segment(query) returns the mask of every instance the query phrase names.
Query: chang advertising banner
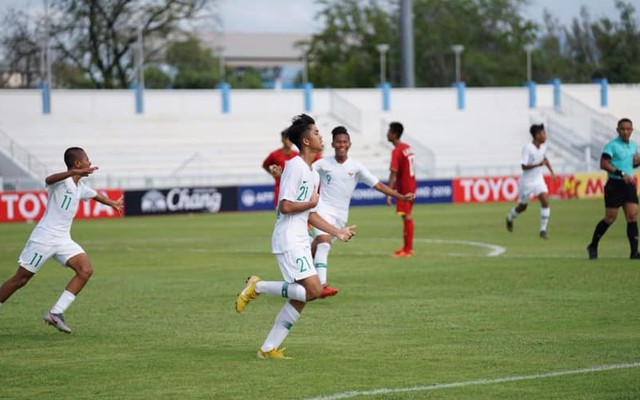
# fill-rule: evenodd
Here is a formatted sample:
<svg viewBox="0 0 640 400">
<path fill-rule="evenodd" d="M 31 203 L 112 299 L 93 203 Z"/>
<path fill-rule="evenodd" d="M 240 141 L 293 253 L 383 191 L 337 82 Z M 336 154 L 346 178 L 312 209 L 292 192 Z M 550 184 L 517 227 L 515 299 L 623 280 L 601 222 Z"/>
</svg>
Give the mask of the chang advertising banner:
<svg viewBox="0 0 640 400">
<path fill-rule="evenodd" d="M 44 213 L 47 205 L 48 193 L 45 189 L 37 191 L 12 191 L 0 192 L 0 222 L 36 221 L 40 219 Z M 78 207 L 76 218 L 112 218 L 121 216 L 111 207 L 91 199 L 88 201 L 81 201 Z M 118 199 L 123 195 L 123 191 L 119 189 L 100 189 L 96 190 L 103 195 L 112 199 Z"/>
<path fill-rule="evenodd" d="M 180 188 L 125 191 L 126 215 L 150 215 L 184 213 L 215 213 L 223 211 L 237 211 L 237 187 L 210 187 Z"/>
<path fill-rule="evenodd" d="M 242 211 L 269 210 L 275 210 L 274 199 L 274 185 L 255 185 L 253 186 L 242 186 L 238 187 L 238 209 Z"/>
</svg>

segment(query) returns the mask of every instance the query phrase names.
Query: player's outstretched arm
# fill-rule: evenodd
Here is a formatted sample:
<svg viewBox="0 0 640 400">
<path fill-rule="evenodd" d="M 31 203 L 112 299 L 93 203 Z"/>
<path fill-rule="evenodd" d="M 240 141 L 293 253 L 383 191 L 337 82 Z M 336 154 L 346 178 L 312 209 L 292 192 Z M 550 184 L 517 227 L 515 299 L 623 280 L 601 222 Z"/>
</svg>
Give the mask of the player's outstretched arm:
<svg viewBox="0 0 640 400">
<path fill-rule="evenodd" d="M 384 194 L 394 197 L 399 200 L 410 201 L 414 199 L 415 195 L 411 193 L 402 194 L 393 189 L 382 182 L 378 182 L 373 188 L 377 190 Z"/>
<path fill-rule="evenodd" d="M 58 182 L 70 177 L 78 175 L 83 176 L 88 176 L 99 168 L 96 166 L 92 166 L 92 167 L 76 169 L 72 169 L 50 175 L 45 179 L 45 183 L 48 185 Z"/>
<path fill-rule="evenodd" d="M 101 203 L 109 206 L 116 210 L 119 214 L 122 214 L 124 207 L 124 203 L 123 196 L 116 200 L 113 200 L 99 193 L 93 199 Z"/>
<path fill-rule="evenodd" d="M 309 223 L 315 227 L 336 237 L 342 241 L 348 241 L 351 237 L 355 235 L 355 225 L 350 226 L 340 229 L 336 227 L 328 222 L 315 212 L 311 212 L 309 215 Z"/>
</svg>

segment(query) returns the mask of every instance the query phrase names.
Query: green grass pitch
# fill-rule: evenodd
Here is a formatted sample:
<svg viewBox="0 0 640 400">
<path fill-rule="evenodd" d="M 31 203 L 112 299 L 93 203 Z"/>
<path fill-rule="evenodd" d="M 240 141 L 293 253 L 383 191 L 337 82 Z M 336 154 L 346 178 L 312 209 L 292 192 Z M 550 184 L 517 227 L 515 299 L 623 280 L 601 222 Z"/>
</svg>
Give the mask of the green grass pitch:
<svg viewBox="0 0 640 400">
<path fill-rule="evenodd" d="M 515 222 L 515 232 L 506 232 L 503 219 L 512 204 L 416 205 L 416 257 L 398 260 L 388 257 L 401 243 L 401 219 L 388 207 L 353 207 L 350 222 L 358 225 L 358 234 L 350 243 L 334 243 L 329 261 L 329 282 L 342 291 L 335 297 L 310 303 L 284 343 L 291 360 L 256 360 L 255 355 L 284 300 L 263 294 L 239 316 L 232 305 L 247 276 L 254 273 L 266 279 L 282 279 L 269 246 L 274 214 L 270 212 L 128 218 L 119 220 L 77 220 L 72 237 L 86 249 L 96 269 L 93 278 L 65 315 L 74 332 L 68 336 L 42 324 L 42 313 L 53 304 L 72 274 L 50 260 L 33 280 L 0 308 L 0 398 L 5 399 L 385 399 L 640 399 L 640 262 L 629 260 L 625 224 L 622 214 L 601 242 L 599 260 L 587 261 L 585 247 L 604 211 L 602 200 L 553 200 L 548 241 L 538 238 L 539 204 L 534 202 Z M 34 225 L 17 223 L 0 226 L 0 280 L 5 281 L 16 269 L 16 259 Z"/>
</svg>

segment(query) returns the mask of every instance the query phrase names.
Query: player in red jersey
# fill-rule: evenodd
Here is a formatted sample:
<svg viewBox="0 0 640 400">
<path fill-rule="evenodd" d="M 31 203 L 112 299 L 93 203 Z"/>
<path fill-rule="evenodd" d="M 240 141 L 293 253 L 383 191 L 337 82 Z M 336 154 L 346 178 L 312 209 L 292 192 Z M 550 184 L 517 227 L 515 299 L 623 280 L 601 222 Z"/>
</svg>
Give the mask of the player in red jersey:
<svg viewBox="0 0 640 400">
<path fill-rule="evenodd" d="M 277 201 L 279 194 L 280 178 L 282 174 L 285 162 L 300 154 L 295 149 L 294 151 L 292 142 L 289 140 L 286 129 L 281 132 L 282 147 L 271 152 L 264 160 L 262 166 L 269 174 L 273 176 L 275 180 L 274 191 L 274 207 L 277 206 Z"/>
<path fill-rule="evenodd" d="M 387 134 L 387 138 L 394 146 L 391 156 L 389 186 L 400 193 L 416 193 L 417 185 L 414 169 L 414 155 L 410 146 L 406 143 L 400 141 L 404 128 L 400 122 L 391 122 Z M 414 221 L 411 213 L 414 200 L 402 201 L 404 200 L 396 200 L 396 212 L 403 217 L 403 228 L 404 246 L 393 253 L 391 257 L 411 257 L 414 253 L 413 248 L 414 226 Z M 391 205 L 391 197 L 387 195 L 387 204 Z"/>
</svg>

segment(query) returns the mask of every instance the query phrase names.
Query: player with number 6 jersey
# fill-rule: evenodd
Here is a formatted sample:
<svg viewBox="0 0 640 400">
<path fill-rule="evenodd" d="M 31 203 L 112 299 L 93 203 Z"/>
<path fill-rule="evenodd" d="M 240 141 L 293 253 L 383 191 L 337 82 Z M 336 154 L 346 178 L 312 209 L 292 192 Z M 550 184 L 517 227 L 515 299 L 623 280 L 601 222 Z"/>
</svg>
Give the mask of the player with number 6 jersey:
<svg viewBox="0 0 640 400">
<path fill-rule="evenodd" d="M 393 144 L 394 148 L 391 155 L 390 169 L 389 186 L 400 193 L 415 193 L 417 188 L 417 184 L 414 166 L 414 154 L 410 146 L 406 143 L 401 141 L 400 139 L 404 131 L 403 125 L 399 122 L 390 122 L 387 134 L 387 140 Z M 396 212 L 403 218 L 403 247 L 396 250 L 391 257 L 409 257 L 413 256 L 414 221 L 412 214 L 412 208 L 414 203 L 414 199 L 410 200 L 396 200 Z M 391 205 L 391 196 L 387 196 L 387 203 Z"/>
</svg>

